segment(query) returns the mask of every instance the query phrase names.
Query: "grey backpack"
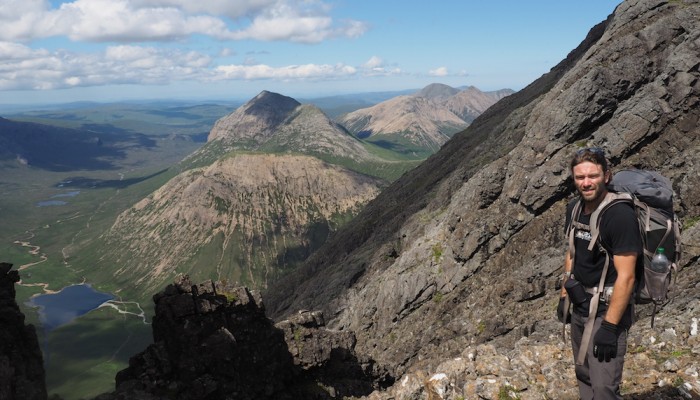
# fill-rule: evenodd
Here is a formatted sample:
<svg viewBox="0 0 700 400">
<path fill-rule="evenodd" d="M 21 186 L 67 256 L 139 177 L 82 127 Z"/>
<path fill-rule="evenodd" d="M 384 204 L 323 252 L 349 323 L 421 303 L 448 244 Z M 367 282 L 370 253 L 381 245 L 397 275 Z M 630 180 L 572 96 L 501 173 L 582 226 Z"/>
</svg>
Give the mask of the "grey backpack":
<svg viewBox="0 0 700 400">
<path fill-rule="evenodd" d="M 670 288 L 672 273 L 677 270 L 681 254 L 680 224 L 673 210 L 673 190 L 670 180 L 657 172 L 644 170 L 624 170 L 615 174 L 609 185 L 609 190 L 617 195 L 630 194 L 637 213 L 641 235 L 643 242 L 643 263 L 638 263 L 636 275 L 635 304 L 655 303 L 651 322 L 653 326 L 656 307 L 668 300 L 668 292 Z M 650 267 L 651 259 L 659 248 L 663 248 L 664 252 L 671 263 L 671 268 L 665 273 L 654 272 Z"/>
</svg>

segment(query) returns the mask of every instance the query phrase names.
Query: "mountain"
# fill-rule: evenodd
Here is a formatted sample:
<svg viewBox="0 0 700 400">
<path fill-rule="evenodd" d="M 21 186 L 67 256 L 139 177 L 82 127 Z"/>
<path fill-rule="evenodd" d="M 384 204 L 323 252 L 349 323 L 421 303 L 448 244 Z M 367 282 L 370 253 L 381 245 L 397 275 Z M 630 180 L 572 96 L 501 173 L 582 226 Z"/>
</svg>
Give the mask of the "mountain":
<svg viewBox="0 0 700 400">
<path fill-rule="evenodd" d="M 224 147 L 226 152 L 233 150 L 247 150 L 271 152 L 283 151 L 346 158 L 356 161 L 374 159 L 361 142 L 348 133 L 340 126 L 332 121 L 318 108 L 310 104 L 303 105 L 289 97 L 267 91 L 263 92 L 232 113 L 218 120 L 209 134 L 208 142 L 219 141 Z"/>
<path fill-rule="evenodd" d="M 470 123 L 496 102 L 509 95 L 515 93 L 509 89 L 496 90 L 498 91 L 483 92 L 472 86 L 462 90 L 450 97 L 446 99 L 445 104 L 448 109 L 467 122 Z"/>
<path fill-rule="evenodd" d="M 395 97 L 370 107 L 354 111 L 339 118 L 339 122 L 357 136 L 386 147 L 422 158 L 437 151 L 451 136 L 467 127 L 473 119 L 501 98 L 508 94 L 508 90 L 484 93 L 473 87 L 461 90 L 441 84 L 431 84 L 414 94 Z"/>
<path fill-rule="evenodd" d="M 387 368 L 397 384 L 385 391 L 372 393 L 371 399 L 408 398 L 499 398 L 499 392 L 525 399 L 543 398 L 574 399 L 577 393 L 569 344 L 562 342 L 555 313 L 565 240 L 563 232 L 565 206 L 573 194 L 568 164 L 573 152 L 585 147 L 604 147 L 615 169 L 642 168 L 658 170 L 674 182 L 676 211 L 684 225 L 682 237 L 684 255 L 670 301 L 657 316 L 655 329 L 649 328 L 650 307 L 638 306 L 638 321 L 631 331 L 623 387 L 628 398 L 697 398 L 700 394 L 697 353 L 700 342 L 697 327 L 700 244 L 700 135 L 699 2 L 624 1 L 607 20 L 592 28 L 585 40 L 554 68 L 521 91 L 501 99 L 414 170 L 406 173 L 367 205 L 359 215 L 325 243 L 295 273 L 271 286 L 264 296 L 269 314 L 280 319 L 301 309 L 323 311 L 330 328 L 354 333 L 357 338 L 356 352 Z"/>
<path fill-rule="evenodd" d="M 331 232 L 357 212 L 360 207 L 378 194 L 380 181 L 322 161 L 313 157 L 300 155 L 231 154 L 207 167 L 188 170 L 176 176 L 155 192 L 120 215 L 105 237 L 104 247 L 109 259 L 122 267 L 115 272 L 114 280 L 127 282 L 137 275 L 135 286 L 151 292 L 160 288 L 163 283 L 171 281 L 177 273 L 186 273 L 200 280 L 209 278 L 230 279 L 254 287 L 264 287 L 270 279 L 281 274 L 305 258 L 322 243 Z"/>
<path fill-rule="evenodd" d="M 357 213 L 361 207 L 378 194 L 385 181 L 356 172 L 342 165 L 359 165 L 379 159 L 367 151 L 362 143 L 331 121 L 317 107 L 301 104 L 292 98 L 269 92 L 264 92 L 215 123 L 209 135 L 207 143 L 183 161 L 179 167 L 182 171 L 157 190 L 122 213 L 98 243 L 99 265 L 118 266 L 108 285 L 135 289 L 139 295 L 156 291 L 180 273 L 190 274 L 195 280 L 210 279 L 231 280 L 255 288 L 265 287 L 272 278 L 284 275 L 321 245 L 331 233 Z"/>
<path fill-rule="evenodd" d="M 417 92 L 417 89 L 408 89 L 407 90 L 380 92 L 376 92 L 356 93 L 315 98 L 305 99 L 299 99 L 304 103 L 313 104 L 323 110 L 325 114 L 334 119 L 339 116 L 361 108 L 365 108 L 400 95 L 411 94 Z"/>
</svg>

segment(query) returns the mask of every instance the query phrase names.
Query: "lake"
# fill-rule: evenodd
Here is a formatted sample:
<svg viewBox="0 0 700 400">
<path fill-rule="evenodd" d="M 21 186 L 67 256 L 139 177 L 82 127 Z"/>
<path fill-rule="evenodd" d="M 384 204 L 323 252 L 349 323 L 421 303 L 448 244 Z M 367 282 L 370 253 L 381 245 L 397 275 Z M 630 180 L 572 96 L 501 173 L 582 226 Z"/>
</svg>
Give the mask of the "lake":
<svg viewBox="0 0 700 400">
<path fill-rule="evenodd" d="M 45 294 L 34 297 L 29 300 L 28 305 L 35 307 L 39 307 L 39 315 L 40 321 L 45 330 L 49 331 L 70 322 L 76 318 L 98 307 L 105 302 L 114 298 L 111 294 L 99 292 L 93 289 L 90 285 L 84 284 L 79 284 L 66 287 L 59 292 L 54 294 Z"/>
</svg>

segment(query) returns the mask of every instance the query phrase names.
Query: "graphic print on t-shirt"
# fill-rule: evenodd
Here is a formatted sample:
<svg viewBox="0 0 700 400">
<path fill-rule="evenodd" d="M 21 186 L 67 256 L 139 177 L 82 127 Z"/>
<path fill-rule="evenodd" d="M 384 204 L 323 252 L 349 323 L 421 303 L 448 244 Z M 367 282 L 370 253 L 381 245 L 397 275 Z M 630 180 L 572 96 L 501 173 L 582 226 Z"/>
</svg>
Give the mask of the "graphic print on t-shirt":
<svg viewBox="0 0 700 400">
<path fill-rule="evenodd" d="M 582 230 L 581 231 L 580 229 L 576 231 L 576 238 L 584 240 L 590 242 L 592 238 L 592 236 L 590 232 Z"/>
</svg>

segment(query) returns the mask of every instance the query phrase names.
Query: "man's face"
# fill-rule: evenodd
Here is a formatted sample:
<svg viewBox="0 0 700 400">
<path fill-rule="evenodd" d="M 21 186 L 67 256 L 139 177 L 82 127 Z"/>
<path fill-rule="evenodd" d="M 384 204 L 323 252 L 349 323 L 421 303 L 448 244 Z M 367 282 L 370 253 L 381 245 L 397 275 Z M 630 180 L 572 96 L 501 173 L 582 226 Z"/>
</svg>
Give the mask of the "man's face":
<svg viewBox="0 0 700 400">
<path fill-rule="evenodd" d="M 607 192 L 606 184 L 608 180 L 607 174 L 603 172 L 602 166 L 588 161 L 585 161 L 575 166 L 574 166 L 572 171 L 575 186 L 585 202 L 590 203 L 597 203 L 602 200 Z"/>
</svg>

